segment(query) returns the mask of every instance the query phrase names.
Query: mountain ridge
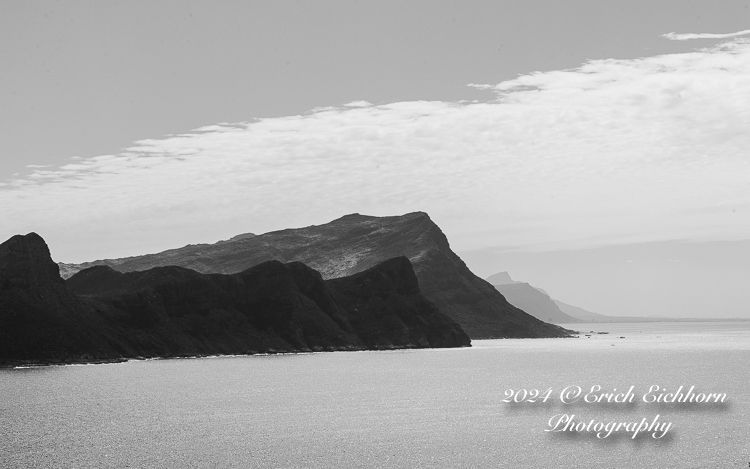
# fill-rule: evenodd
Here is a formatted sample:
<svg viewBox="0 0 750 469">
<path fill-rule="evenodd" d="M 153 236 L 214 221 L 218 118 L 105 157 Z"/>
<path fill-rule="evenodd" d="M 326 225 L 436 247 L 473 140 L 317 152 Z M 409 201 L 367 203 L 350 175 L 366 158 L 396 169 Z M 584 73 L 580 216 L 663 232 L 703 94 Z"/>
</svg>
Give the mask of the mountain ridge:
<svg viewBox="0 0 750 469">
<path fill-rule="evenodd" d="M 307 351 L 350 350 L 470 346 L 470 339 L 459 326 L 422 295 L 411 263 L 404 257 L 391 258 L 353 276 L 338 278 L 335 285 L 323 279 L 319 272 L 299 262 L 267 261 L 236 274 L 202 274 L 189 269 L 173 266 L 123 273 L 106 266 L 96 266 L 80 271 L 64 282 L 43 238 L 34 233 L 13 237 L 0 245 L 0 364 L 6 366 L 28 363 L 62 363 L 103 361 L 142 357 L 167 357 Z"/>
<path fill-rule="evenodd" d="M 235 273 L 267 260 L 286 262 L 300 261 L 319 271 L 326 280 L 358 273 L 386 259 L 403 255 L 411 261 L 424 295 L 444 313 L 458 323 L 473 338 L 532 337 L 569 337 L 570 331 L 538 320 L 510 304 L 492 285 L 473 274 L 464 263 L 451 249 L 445 235 L 425 212 L 413 212 L 400 216 L 378 217 L 359 214 L 348 214 L 324 224 L 280 230 L 227 242 L 205 245 L 190 245 L 157 253 L 119 259 L 105 259 L 77 265 L 66 264 L 63 268 L 67 276 L 76 269 L 96 265 L 106 265 L 123 272 L 168 265 L 177 265 L 205 273 Z"/>
</svg>

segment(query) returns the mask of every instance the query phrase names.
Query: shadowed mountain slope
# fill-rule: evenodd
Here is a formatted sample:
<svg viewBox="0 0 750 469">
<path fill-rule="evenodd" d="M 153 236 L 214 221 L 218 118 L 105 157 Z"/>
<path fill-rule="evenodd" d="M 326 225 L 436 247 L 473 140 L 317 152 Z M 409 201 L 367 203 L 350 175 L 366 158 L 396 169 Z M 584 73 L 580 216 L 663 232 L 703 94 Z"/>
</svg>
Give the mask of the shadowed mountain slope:
<svg viewBox="0 0 750 469">
<path fill-rule="evenodd" d="M 568 332 L 560 327 L 542 322 L 510 304 L 492 285 L 474 275 L 451 249 L 447 238 L 426 213 L 416 212 L 401 216 L 387 217 L 376 217 L 357 214 L 348 215 L 323 225 L 277 231 L 213 244 L 192 245 L 155 254 L 119 259 L 104 260 L 78 265 L 67 264 L 63 266 L 69 273 L 93 265 L 107 265 L 121 272 L 144 270 L 159 266 L 177 265 L 205 273 L 236 273 L 265 261 L 302 262 L 320 272 L 325 279 L 334 279 L 361 272 L 385 260 L 399 256 L 406 256 L 413 264 L 422 293 L 445 314 L 457 322 L 473 338 L 518 337 L 567 337 Z"/>
<path fill-rule="evenodd" d="M 79 299 L 68 291 L 58 272 L 58 266 L 52 261 L 47 245 L 39 235 L 31 233 L 25 236 L 16 235 L 0 245 L 0 364 L 11 358 L 21 359 L 38 357 L 56 358 L 70 355 L 93 358 L 118 355 L 110 342 L 104 339 L 99 331 L 107 328 L 98 316 Z"/>
<path fill-rule="evenodd" d="M 79 272 L 66 282 L 62 280 L 42 238 L 33 233 L 25 236 L 16 236 L 0 245 L 0 364 L 45 363 L 105 360 L 138 357 L 168 357 L 194 355 L 323 350 L 347 350 L 468 346 L 471 342 L 459 325 L 444 315 L 422 295 L 411 263 L 404 257 L 387 260 L 353 277 L 325 281 L 318 272 L 299 262 L 266 261 L 237 274 L 203 274 L 184 268 L 172 266 L 127 273 L 118 272 L 107 266 L 96 266 Z"/>
</svg>

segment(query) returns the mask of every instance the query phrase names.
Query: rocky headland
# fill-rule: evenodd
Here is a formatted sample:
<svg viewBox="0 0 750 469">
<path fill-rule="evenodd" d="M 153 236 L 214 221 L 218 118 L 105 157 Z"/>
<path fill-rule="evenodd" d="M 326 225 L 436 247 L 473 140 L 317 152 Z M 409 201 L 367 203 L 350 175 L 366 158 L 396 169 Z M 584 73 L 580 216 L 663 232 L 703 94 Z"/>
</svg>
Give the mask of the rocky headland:
<svg viewBox="0 0 750 469">
<path fill-rule="evenodd" d="M 133 272 L 119 272 L 106 265 L 83 269 L 64 282 L 43 238 L 34 233 L 12 237 L 0 245 L 0 365 L 107 361 L 143 357 L 173 357 L 202 355 L 469 346 L 471 341 L 458 324 L 441 313 L 435 305 L 422 295 L 412 264 L 404 257 L 391 258 L 351 276 L 327 280 L 317 271 L 300 262 L 263 261 L 236 274 L 204 274 L 179 266 L 168 266 Z"/>
<path fill-rule="evenodd" d="M 204 273 L 234 274 L 266 261 L 301 262 L 320 272 L 324 279 L 337 279 L 364 271 L 390 258 L 404 255 L 412 263 L 422 292 L 443 313 L 461 325 L 471 338 L 531 338 L 568 336 L 570 332 L 558 326 L 541 321 L 509 303 L 492 285 L 473 274 L 459 257 L 452 251 L 445 235 L 426 213 L 416 212 L 401 216 L 379 217 L 351 214 L 326 224 L 278 231 L 256 235 L 239 235 L 229 240 L 211 244 L 191 245 L 154 254 L 118 259 L 101 260 L 83 264 L 61 264 L 61 269 L 67 277 L 79 270 L 96 265 L 104 265 L 121 272 L 140 271 L 162 266 L 180 266 Z"/>
</svg>

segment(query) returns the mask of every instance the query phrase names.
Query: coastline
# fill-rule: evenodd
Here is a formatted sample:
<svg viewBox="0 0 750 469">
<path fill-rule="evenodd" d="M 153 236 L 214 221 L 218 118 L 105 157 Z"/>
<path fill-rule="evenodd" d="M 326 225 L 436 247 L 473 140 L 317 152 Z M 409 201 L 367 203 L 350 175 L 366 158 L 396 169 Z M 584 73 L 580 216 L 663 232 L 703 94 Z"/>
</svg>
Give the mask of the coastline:
<svg viewBox="0 0 750 469">
<path fill-rule="evenodd" d="M 79 357 L 67 359 L 21 360 L 9 360 L 0 362 L 0 369 L 13 369 L 40 368 L 52 366 L 114 364 L 135 361 L 181 359 L 189 359 L 250 356 L 307 354 L 312 353 L 343 352 L 372 351 L 387 351 L 429 349 L 462 348 L 470 348 L 472 344 L 452 347 L 426 347 L 413 344 L 401 345 L 387 345 L 371 347 L 356 346 L 332 347 L 315 347 L 311 349 L 289 350 L 281 350 L 271 349 L 264 351 L 253 351 L 245 353 L 211 354 L 182 355 L 146 356 L 94 359 Z"/>
</svg>

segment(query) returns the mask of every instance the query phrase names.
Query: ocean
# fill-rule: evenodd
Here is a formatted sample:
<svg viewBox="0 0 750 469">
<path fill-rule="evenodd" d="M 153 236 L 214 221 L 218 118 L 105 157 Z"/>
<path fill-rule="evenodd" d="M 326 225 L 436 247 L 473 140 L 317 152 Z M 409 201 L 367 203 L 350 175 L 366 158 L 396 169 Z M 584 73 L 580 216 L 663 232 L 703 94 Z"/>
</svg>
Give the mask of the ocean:
<svg viewBox="0 0 750 469">
<path fill-rule="evenodd" d="M 291 354 L 134 361 L 116 364 L 56 366 L 0 370 L 0 468 L 53 467 L 58 468 L 143 467 L 174 468 L 539 468 L 562 467 L 603 468 L 741 468 L 750 464 L 750 322 L 583 324 L 571 326 L 586 335 L 570 339 L 475 340 L 472 348 Z"/>
</svg>

